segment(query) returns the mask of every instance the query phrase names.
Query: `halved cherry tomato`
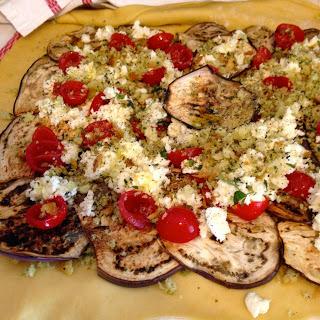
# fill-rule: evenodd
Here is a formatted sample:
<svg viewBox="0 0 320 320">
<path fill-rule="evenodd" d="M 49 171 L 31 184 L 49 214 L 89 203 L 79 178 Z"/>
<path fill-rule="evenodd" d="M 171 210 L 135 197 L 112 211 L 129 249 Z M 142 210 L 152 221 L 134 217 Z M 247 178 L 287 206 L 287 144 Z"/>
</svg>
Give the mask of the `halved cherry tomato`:
<svg viewBox="0 0 320 320">
<path fill-rule="evenodd" d="M 203 150 L 202 148 L 197 147 L 193 147 L 191 148 L 180 149 L 178 150 L 172 151 L 168 153 L 168 158 L 173 165 L 174 167 L 179 168 L 181 167 L 181 164 L 184 160 L 193 158 L 202 154 Z"/>
<path fill-rule="evenodd" d="M 61 224 L 65 219 L 67 215 L 67 205 L 63 197 L 59 196 L 54 197 L 46 200 L 41 204 L 36 204 L 29 208 L 26 213 L 26 219 L 27 223 L 31 226 L 42 230 L 46 230 L 54 228 Z"/>
<path fill-rule="evenodd" d="M 161 32 L 151 37 L 147 40 L 147 44 L 148 48 L 154 50 L 159 49 L 165 51 L 168 49 L 172 42 L 174 37 L 174 35 L 170 33 L 165 32 Z"/>
<path fill-rule="evenodd" d="M 73 107 L 73 106 L 77 106 L 85 102 L 88 96 L 89 91 L 88 89 L 82 82 L 74 80 L 70 80 L 65 82 L 60 86 L 59 93 L 62 97 L 65 103 L 70 106 Z"/>
<path fill-rule="evenodd" d="M 317 124 L 316 131 L 316 135 L 319 136 L 320 134 L 320 120 Z"/>
<path fill-rule="evenodd" d="M 267 48 L 262 46 L 258 48 L 256 53 L 254 57 L 253 58 L 252 63 L 251 63 L 253 68 L 258 69 L 259 69 L 260 65 L 265 62 L 271 59 L 272 57 L 272 53 Z"/>
<path fill-rule="evenodd" d="M 95 112 L 99 110 L 101 106 L 108 104 L 110 100 L 105 98 L 105 96 L 103 92 L 101 92 L 97 94 L 92 101 L 89 112 L 91 113 Z"/>
<path fill-rule="evenodd" d="M 82 142 L 83 146 L 88 147 L 94 145 L 98 142 L 108 137 L 109 137 L 113 136 L 114 132 L 113 124 L 106 120 L 99 120 L 101 121 L 97 121 L 90 124 L 85 128 L 84 129 L 82 133 Z"/>
<path fill-rule="evenodd" d="M 129 191 L 121 193 L 118 203 L 119 210 L 122 217 L 126 222 L 135 228 L 141 230 L 150 230 L 151 226 L 151 222 L 148 218 L 149 215 L 156 211 L 157 207 L 153 198 L 149 195 L 143 192 L 136 190 L 129 190 Z"/>
<path fill-rule="evenodd" d="M 49 128 L 44 126 L 39 126 L 35 131 L 32 137 L 32 141 L 38 141 L 40 142 L 44 140 L 57 141 L 58 143 L 58 139 L 55 133 Z"/>
<path fill-rule="evenodd" d="M 132 129 L 132 130 L 137 138 L 140 140 L 145 140 L 146 138 L 143 132 L 140 127 L 140 120 L 136 118 L 132 118 L 130 121 L 130 122 Z"/>
<path fill-rule="evenodd" d="M 29 144 L 26 149 L 26 161 L 29 167 L 35 172 L 43 173 L 48 170 L 50 166 L 59 166 L 63 165 L 61 158 L 63 148 L 62 144 L 58 141 L 48 140 L 42 140 L 40 141 L 36 140 Z"/>
<path fill-rule="evenodd" d="M 61 83 L 59 82 L 55 82 L 53 86 L 52 94 L 55 96 L 56 96 L 60 95 L 60 91 Z"/>
<path fill-rule="evenodd" d="M 114 48 L 118 51 L 120 51 L 123 47 L 128 46 L 135 47 L 135 45 L 133 41 L 132 41 L 130 37 L 124 34 L 118 33 L 113 33 L 110 40 L 109 45 L 109 47 Z"/>
<path fill-rule="evenodd" d="M 280 24 L 276 29 L 274 36 L 275 41 L 275 45 L 283 50 L 290 49 L 294 43 L 299 42 L 303 42 L 305 37 L 304 32 L 301 28 L 295 25 L 291 24 Z"/>
<path fill-rule="evenodd" d="M 173 43 L 168 49 L 167 53 L 170 55 L 173 64 L 175 68 L 179 70 L 183 70 L 191 66 L 193 59 L 193 54 L 191 50 L 187 47 L 184 45 L 180 43 Z"/>
<path fill-rule="evenodd" d="M 239 203 L 229 208 L 230 212 L 231 212 L 243 219 L 249 221 L 256 219 L 259 216 L 266 210 L 269 204 L 269 199 L 266 198 L 262 201 L 254 201 L 247 205 L 248 204 L 241 204 Z"/>
<path fill-rule="evenodd" d="M 159 68 L 153 69 L 143 74 L 142 79 L 143 82 L 151 86 L 159 85 L 166 72 L 166 68 L 165 67 L 161 67 Z"/>
<path fill-rule="evenodd" d="M 158 232 L 161 239 L 176 243 L 185 243 L 190 241 L 196 238 L 200 233 L 198 221 L 193 211 L 183 206 L 176 206 L 167 210 L 159 219 L 156 226 Z"/>
<path fill-rule="evenodd" d="M 66 73 L 67 68 L 71 67 L 75 67 L 79 66 L 80 63 L 83 58 L 84 57 L 77 52 L 71 51 L 69 51 L 64 53 L 60 56 L 58 63 L 59 68 L 65 73 Z"/>
<path fill-rule="evenodd" d="M 272 86 L 274 88 L 286 88 L 289 90 L 291 90 L 293 86 L 293 85 L 289 78 L 288 78 L 284 76 L 269 76 L 263 80 L 263 84 L 268 86 Z"/>
<path fill-rule="evenodd" d="M 310 188 L 313 188 L 316 182 L 315 181 L 312 177 L 302 172 L 296 170 L 286 176 L 289 182 L 287 187 L 283 189 L 283 191 L 295 197 L 300 198 L 306 200 L 308 197 Z"/>
</svg>

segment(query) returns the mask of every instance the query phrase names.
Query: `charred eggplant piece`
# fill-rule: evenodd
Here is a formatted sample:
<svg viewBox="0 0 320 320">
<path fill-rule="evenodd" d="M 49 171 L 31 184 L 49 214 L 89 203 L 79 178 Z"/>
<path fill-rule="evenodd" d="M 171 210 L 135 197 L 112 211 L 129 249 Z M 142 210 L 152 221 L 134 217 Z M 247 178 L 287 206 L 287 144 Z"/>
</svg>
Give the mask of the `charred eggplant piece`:
<svg viewBox="0 0 320 320">
<path fill-rule="evenodd" d="M 193 26 L 183 33 L 180 33 L 179 36 L 180 41 L 184 42 L 190 49 L 194 51 L 196 50 L 209 40 L 220 35 L 227 35 L 231 33 L 223 26 L 212 22 L 208 22 L 204 23 L 197 24 Z"/>
<path fill-rule="evenodd" d="M 298 222 L 306 222 L 310 221 L 311 214 L 309 211 L 309 207 L 307 202 L 289 195 L 283 192 L 278 195 L 282 198 L 280 203 L 273 202 L 275 203 L 270 204 L 267 210 L 270 214 L 274 215 L 283 220 L 286 220 Z"/>
<path fill-rule="evenodd" d="M 294 222 L 280 222 L 278 226 L 279 233 L 284 245 L 284 257 L 286 264 L 300 272 L 308 279 L 320 285 L 320 251 L 315 248 L 314 243 L 318 233 L 312 229 L 311 226 L 305 224 Z"/>
<path fill-rule="evenodd" d="M 164 245 L 172 255 L 176 259 L 186 267 L 211 280 L 230 288 L 242 289 L 255 287 L 270 281 L 277 272 L 280 265 L 280 243 L 275 223 L 268 214 L 265 213 L 254 221 L 246 222 L 231 215 L 229 217 L 229 224 L 231 232 L 222 244 L 210 238 L 203 239 L 199 237 L 185 244 L 176 244 L 164 240 Z"/>
<path fill-rule="evenodd" d="M 26 223 L 25 214 L 26 210 L 33 204 L 25 195 L 25 191 L 29 186 L 29 179 L 21 179 L 1 186 L 0 197 L 1 198 L 0 207 L 1 212 L 0 217 L 0 253 L 17 259 L 49 261 L 60 260 L 67 260 L 79 257 L 87 245 L 88 241 L 83 232 L 78 218 L 73 208 L 70 209 L 67 217 L 60 226 L 50 230 L 44 231 L 31 227 Z"/>
<path fill-rule="evenodd" d="M 25 150 L 27 146 L 32 140 L 32 136 L 39 122 L 39 119 L 28 117 L 22 115 L 14 119 L 8 126 L 1 135 L 0 140 L 0 171 L 1 169 L 0 184 L 8 181 L 25 177 L 30 177 L 34 175 L 26 163 L 25 158 Z"/>
<path fill-rule="evenodd" d="M 42 99 L 46 97 L 46 93 L 44 92 L 43 85 L 44 81 L 50 79 L 59 69 L 56 63 L 46 56 L 44 56 L 33 63 L 24 76 L 21 81 L 20 85 L 19 92 L 15 101 L 14 106 L 14 113 L 16 116 L 22 113 L 29 112 L 36 112 L 37 110 L 36 104 L 38 100 Z"/>
<path fill-rule="evenodd" d="M 90 26 L 86 26 L 77 31 L 67 34 L 66 34 L 59 38 L 60 39 L 53 40 L 50 42 L 47 49 L 47 53 L 50 58 L 56 61 L 58 61 L 60 56 L 64 53 L 71 50 L 71 46 L 75 45 L 81 40 L 81 36 L 84 34 L 93 35 L 96 33 L 96 28 Z"/>
<path fill-rule="evenodd" d="M 264 26 L 253 25 L 246 28 L 244 31 L 246 33 L 249 40 L 253 46 L 257 49 L 263 46 L 263 47 L 267 48 L 270 52 L 274 52 L 274 40 L 273 33 L 271 30 Z"/>
<path fill-rule="evenodd" d="M 305 29 L 304 31 L 305 37 L 306 39 L 311 40 L 312 38 L 316 36 L 320 36 L 320 30 L 315 28 L 308 28 L 310 29 Z"/>
<path fill-rule="evenodd" d="M 215 74 L 206 66 L 181 77 L 170 84 L 165 103 L 165 109 L 171 116 L 194 128 L 199 129 L 209 126 L 219 127 L 220 126 L 228 129 L 232 129 L 246 123 L 250 122 L 256 109 L 256 104 L 253 95 L 236 82 L 227 80 Z"/>
<path fill-rule="evenodd" d="M 135 229 L 123 223 L 116 210 L 114 197 L 109 190 L 104 193 L 104 199 L 108 198 L 108 202 L 104 208 L 96 212 L 96 217 L 83 217 L 79 212 L 79 217 L 83 227 L 91 242 L 94 248 L 97 264 L 97 274 L 106 280 L 121 286 L 130 287 L 142 287 L 154 284 L 165 279 L 182 268 L 180 264 L 173 259 L 166 251 L 158 238 L 155 230 L 144 232 Z M 95 194 L 95 199 L 100 197 Z"/>
</svg>

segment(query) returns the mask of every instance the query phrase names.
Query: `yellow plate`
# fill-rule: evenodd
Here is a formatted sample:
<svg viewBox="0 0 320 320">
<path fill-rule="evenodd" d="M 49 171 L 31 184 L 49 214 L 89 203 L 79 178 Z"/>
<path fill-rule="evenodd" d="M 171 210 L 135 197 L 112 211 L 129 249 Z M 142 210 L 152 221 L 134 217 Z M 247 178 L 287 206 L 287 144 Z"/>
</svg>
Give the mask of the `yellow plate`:
<svg viewBox="0 0 320 320">
<path fill-rule="evenodd" d="M 296 282 L 284 283 L 283 277 L 279 275 L 271 282 L 261 287 L 250 290 L 239 290 L 227 289 L 192 273 L 186 275 L 178 274 L 173 277 L 179 290 L 173 295 L 168 295 L 155 286 L 137 289 L 122 288 L 111 284 L 99 278 L 94 269 L 77 268 L 72 276 L 68 276 L 58 270 L 48 269 L 39 270 L 34 278 L 28 278 L 22 275 L 25 263 L 16 264 L 6 258 L 0 257 L 0 319 L 30 319 L 34 320 L 53 319 L 75 319 L 80 320 L 89 319 L 102 320 L 125 319 L 197 319 L 242 320 L 251 318 L 243 303 L 245 294 L 249 291 L 254 291 L 267 298 L 272 300 L 269 312 L 258 319 L 320 319 L 320 287 L 310 283 L 301 277 Z M 2 129 L 7 122 L 5 112 L 11 111 L 21 78 L 30 64 L 45 52 L 48 41 L 53 37 L 79 28 L 79 24 L 91 24 L 102 25 L 110 23 L 115 25 L 132 23 L 137 17 L 143 23 L 156 26 L 172 31 L 183 30 L 189 25 L 203 21 L 215 21 L 225 24 L 230 28 L 245 27 L 251 24 L 262 24 L 274 28 L 279 22 L 288 22 L 295 23 L 303 27 L 320 27 L 320 13 L 318 7 L 310 5 L 306 1 L 274 0 L 256 1 L 233 3 L 204 3 L 177 5 L 153 8 L 142 6 L 131 6 L 113 11 L 107 10 L 93 11 L 79 10 L 58 19 L 58 23 L 54 22 L 47 23 L 29 36 L 18 41 L 13 48 L 0 63 L 0 95 L 1 107 L 0 115 Z"/>
</svg>

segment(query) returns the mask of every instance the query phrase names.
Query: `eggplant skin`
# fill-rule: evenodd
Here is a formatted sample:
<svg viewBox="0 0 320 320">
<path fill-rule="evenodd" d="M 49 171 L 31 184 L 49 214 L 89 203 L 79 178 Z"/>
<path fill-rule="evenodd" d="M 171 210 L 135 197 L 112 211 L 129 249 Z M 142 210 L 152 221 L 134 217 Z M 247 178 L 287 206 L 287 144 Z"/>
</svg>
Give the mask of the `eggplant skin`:
<svg viewBox="0 0 320 320">
<path fill-rule="evenodd" d="M 281 263 L 281 253 L 282 249 L 275 223 L 268 214 L 264 214 L 252 222 L 246 222 L 229 214 L 229 225 L 231 229 L 231 233 L 227 235 L 227 238 L 222 244 L 210 238 L 203 239 L 199 237 L 185 244 L 175 244 L 167 241 L 163 241 L 165 246 L 172 256 L 187 268 L 203 276 L 228 288 L 243 289 L 256 287 L 269 281 L 276 275 Z"/>
<path fill-rule="evenodd" d="M 201 129 L 208 126 L 221 127 L 232 129 L 246 123 L 250 122 L 257 108 L 255 97 L 248 91 L 242 87 L 240 83 L 225 79 L 213 73 L 209 67 L 205 66 L 187 74 L 175 80 L 170 84 L 166 95 L 164 108 L 174 118 L 196 129 Z"/>
<path fill-rule="evenodd" d="M 278 224 L 278 230 L 284 246 L 284 257 L 285 263 L 302 274 L 307 279 L 315 283 L 320 284 L 320 251 L 313 245 L 318 235 L 316 231 L 306 224 L 295 222 L 288 222 L 282 222 Z"/>
<path fill-rule="evenodd" d="M 17 116 L 23 113 L 28 112 L 32 112 L 34 113 L 38 111 L 36 104 L 39 100 L 46 98 L 47 96 L 43 89 L 43 83 L 59 70 L 58 66 L 55 62 L 45 55 L 34 62 L 29 68 L 21 80 L 19 89 L 18 94 L 14 103 L 14 115 Z"/>
<path fill-rule="evenodd" d="M 320 30 L 316 28 L 309 28 L 304 30 L 305 38 L 309 40 L 311 40 L 313 37 L 318 36 L 320 35 Z"/>
</svg>

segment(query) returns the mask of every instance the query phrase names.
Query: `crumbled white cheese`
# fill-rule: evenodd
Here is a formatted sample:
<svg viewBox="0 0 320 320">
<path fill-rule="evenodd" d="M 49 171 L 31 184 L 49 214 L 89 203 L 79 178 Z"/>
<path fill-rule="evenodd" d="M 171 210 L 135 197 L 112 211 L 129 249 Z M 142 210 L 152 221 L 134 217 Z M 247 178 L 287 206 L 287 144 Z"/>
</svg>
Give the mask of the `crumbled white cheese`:
<svg viewBox="0 0 320 320">
<path fill-rule="evenodd" d="M 198 156 L 191 159 L 187 159 L 183 161 L 182 161 L 181 165 L 182 173 L 185 174 L 191 174 L 199 172 L 200 169 L 201 171 L 202 165 L 201 156 Z"/>
<path fill-rule="evenodd" d="M 270 305 L 271 300 L 263 298 L 256 293 L 254 292 L 249 292 L 245 297 L 245 303 L 248 310 L 251 313 L 252 317 L 257 318 L 260 314 L 264 314 L 268 312 Z"/>
<path fill-rule="evenodd" d="M 213 192 L 213 195 L 215 200 L 215 204 L 219 204 L 220 206 L 227 207 L 233 204 L 233 200 L 234 194 L 237 190 L 237 188 L 233 185 L 221 180 L 219 180 Z"/>
<path fill-rule="evenodd" d="M 81 63 L 79 66 L 75 67 L 69 67 L 67 70 L 67 76 L 71 79 L 73 79 L 79 81 L 86 82 L 86 83 L 96 79 L 97 75 L 97 72 L 93 62 L 88 62 L 90 63 Z"/>
<path fill-rule="evenodd" d="M 90 35 L 88 34 L 82 34 L 81 39 L 82 42 L 85 43 L 90 43 L 91 39 L 90 40 Z"/>
<path fill-rule="evenodd" d="M 205 216 L 207 224 L 211 233 L 215 236 L 218 241 L 222 242 L 226 239 L 226 235 L 230 233 L 231 231 L 229 227 L 229 225 L 227 221 L 227 211 L 221 208 L 217 207 L 210 207 L 205 210 Z"/>
<path fill-rule="evenodd" d="M 176 201 L 179 203 L 186 204 L 190 206 L 195 209 L 200 208 L 202 204 L 201 197 L 196 189 L 189 185 L 187 185 L 177 191 L 176 196 Z"/>
<path fill-rule="evenodd" d="M 106 26 L 102 28 L 98 28 L 98 29 L 95 35 L 95 38 L 100 41 L 103 40 L 105 40 L 110 41 L 111 37 L 114 32 L 114 28 L 111 26 Z"/>
<path fill-rule="evenodd" d="M 140 26 L 140 20 L 139 22 L 138 20 L 134 22 L 132 29 L 132 36 L 135 40 L 136 39 L 148 38 L 154 35 L 159 32 L 156 30 L 152 30 L 149 28 L 145 26 L 144 27 Z"/>
<path fill-rule="evenodd" d="M 40 201 L 51 198 L 51 197 L 59 195 L 63 197 L 67 201 L 72 202 L 73 197 L 77 194 L 77 185 L 73 182 L 58 176 L 49 176 L 45 174 L 43 177 L 37 178 L 30 182 L 30 188 L 26 190 L 26 196 L 33 201 Z"/>
<path fill-rule="evenodd" d="M 94 194 L 92 190 L 89 190 L 86 196 L 79 206 L 79 211 L 81 216 L 86 216 L 91 217 L 95 216 L 94 207 Z"/>
<path fill-rule="evenodd" d="M 69 141 L 62 141 L 64 148 L 61 158 L 61 160 L 65 163 L 70 164 L 72 160 L 73 161 L 77 160 L 80 149 L 79 145 Z"/>
<path fill-rule="evenodd" d="M 116 96 L 119 92 L 117 88 L 110 87 L 106 87 L 104 90 L 104 95 L 106 99 L 111 99 L 115 97 L 116 97 Z"/>
</svg>

